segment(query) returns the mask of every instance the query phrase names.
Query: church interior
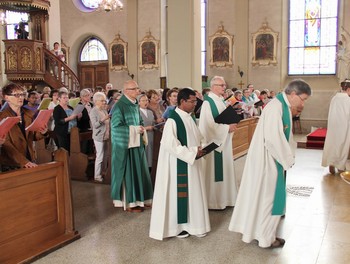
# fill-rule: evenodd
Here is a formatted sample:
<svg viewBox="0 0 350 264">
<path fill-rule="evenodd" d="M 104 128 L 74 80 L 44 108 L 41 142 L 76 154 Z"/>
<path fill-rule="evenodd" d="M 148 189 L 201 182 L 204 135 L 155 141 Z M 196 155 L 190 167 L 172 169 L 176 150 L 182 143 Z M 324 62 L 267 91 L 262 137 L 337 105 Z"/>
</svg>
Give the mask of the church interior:
<svg viewBox="0 0 350 264">
<path fill-rule="evenodd" d="M 74 179 L 70 181 L 67 166 L 74 163 L 57 154 L 57 160 L 65 164 L 63 168 L 56 168 L 54 163 L 29 172 L 33 182 L 22 178 L 24 183 L 33 184 L 40 178 L 45 179 L 42 185 L 18 196 L 26 203 L 26 193 L 35 198 L 35 192 L 45 187 L 58 212 L 52 209 L 54 218 L 38 210 L 37 215 L 46 219 L 47 225 L 59 219 L 57 229 L 70 231 L 60 240 L 44 246 L 26 243 L 22 228 L 12 234 L 15 224 L 0 227 L 0 233 L 6 234 L 6 239 L 0 239 L 0 255 L 17 246 L 24 252 L 32 250 L 34 254 L 17 259 L 14 253 L 10 259 L 3 258 L 4 263 L 32 262 L 37 263 L 254 263 L 296 263 L 317 264 L 350 262 L 350 185 L 342 180 L 339 174 L 329 174 L 328 169 L 321 166 L 322 150 L 305 148 L 305 136 L 316 128 L 326 128 L 330 101 L 340 89 L 340 82 L 350 76 L 350 66 L 346 66 L 347 73 L 341 74 L 340 50 L 350 52 L 350 17 L 346 15 L 350 9 L 350 0 L 150 0 L 119 0 L 124 5 L 113 11 L 105 5 L 99 8 L 93 8 L 101 0 L 0 0 L 0 10 L 30 14 L 26 23 L 29 35 L 27 40 L 9 38 L 9 32 L 17 22 L 11 24 L 1 17 L 0 38 L 0 87 L 11 81 L 22 84 L 29 89 L 42 90 L 45 85 L 54 88 L 66 87 L 72 91 L 110 84 L 121 91 L 124 81 L 134 79 L 143 90 L 178 87 L 191 87 L 197 90 L 203 90 L 212 76 L 223 76 L 229 88 L 242 89 L 253 83 L 255 89 L 279 92 L 293 79 L 302 79 L 310 85 L 313 94 L 307 101 L 299 121 L 300 126 L 295 138 L 299 146 L 296 152 L 296 163 L 287 173 L 287 211 L 278 228 L 278 234 L 287 240 L 285 246 L 277 249 L 261 249 L 254 243 L 242 243 L 240 234 L 229 232 L 228 225 L 234 208 L 210 211 L 211 232 L 204 238 L 191 237 L 187 239 L 170 238 L 163 241 L 152 240 L 148 237 L 151 208 L 141 213 L 125 213 L 122 209 L 113 207 L 110 196 L 110 185 L 85 181 L 79 167 L 74 167 Z M 310 11 L 307 28 L 310 39 L 313 25 L 318 25 L 316 31 L 322 42 L 307 48 L 306 33 L 297 39 L 298 23 L 293 20 L 293 9 L 306 3 L 322 6 Z M 11 186 L 21 187 L 18 182 L 10 182 L 10 176 L 0 173 L 0 200 L 6 200 Z M 18 222 L 35 233 L 42 225 L 39 217 L 30 216 Z M 246 157 L 245 153 L 234 156 L 235 174 L 239 185 Z M 50 52 L 55 42 L 59 43 L 66 61 L 59 60 Z M 334 19 L 324 26 L 318 18 L 323 11 Z M 58 179 L 50 174 L 54 170 L 65 175 L 65 179 Z M 0 216 L 6 217 L 4 210 L 5 205 L 0 205 Z M 23 211 L 20 216 L 33 215 L 29 209 Z M 50 235 L 58 231 L 47 230 Z M 14 211 L 20 206 L 13 204 Z M 220 49 L 220 40 L 225 47 Z M 34 227 L 27 226 L 35 221 Z"/>
</svg>

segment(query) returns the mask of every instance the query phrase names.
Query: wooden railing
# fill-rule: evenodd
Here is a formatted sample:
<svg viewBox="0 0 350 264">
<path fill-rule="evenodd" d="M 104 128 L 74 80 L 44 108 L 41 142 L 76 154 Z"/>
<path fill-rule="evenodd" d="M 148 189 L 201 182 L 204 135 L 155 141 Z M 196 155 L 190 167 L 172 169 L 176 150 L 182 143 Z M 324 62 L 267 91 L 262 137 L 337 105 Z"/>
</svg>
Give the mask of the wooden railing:
<svg viewBox="0 0 350 264">
<path fill-rule="evenodd" d="M 38 81 L 44 81 L 53 88 L 57 89 L 61 87 L 65 87 L 72 91 L 79 91 L 80 87 L 79 80 L 75 73 L 71 70 L 69 66 L 62 61 L 45 47 L 44 42 L 31 40 L 4 40 L 5 46 L 5 73 L 9 80 L 25 84 L 28 83 L 34 83 Z"/>
<path fill-rule="evenodd" d="M 74 227 L 74 221 L 70 180 L 68 166 L 68 155 L 66 150 L 58 150 L 55 154 L 55 162 L 46 163 L 34 168 L 20 169 L 0 174 L 0 263 L 19 263 L 26 262 L 75 240 L 79 238 L 80 236 Z"/>
<path fill-rule="evenodd" d="M 52 52 L 45 48 L 43 50 L 44 54 L 45 66 L 45 80 L 51 87 L 55 87 L 59 88 L 64 86 L 72 91 L 80 91 L 80 86 L 78 78 L 75 73 L 71 70 L 69 66 L 56 56 Z"/>
</svg>

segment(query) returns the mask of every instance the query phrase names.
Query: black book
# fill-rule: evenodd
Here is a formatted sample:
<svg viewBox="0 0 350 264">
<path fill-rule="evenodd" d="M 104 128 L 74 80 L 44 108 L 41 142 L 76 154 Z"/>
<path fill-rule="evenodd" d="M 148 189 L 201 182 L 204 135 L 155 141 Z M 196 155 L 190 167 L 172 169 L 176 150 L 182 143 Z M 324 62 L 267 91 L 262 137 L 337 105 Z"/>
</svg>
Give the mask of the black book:
<svg viewBox="0 0 350 264">
<path fill-rule="evenodd" d="M 202 149 L 206 151 L 207 152 L 203 155 L 198 157 L 196 157 L 196 160 L 208 154 L 220 146 L 213 142 L 211 143 L 204 148 Z"/>
<path fill-rule="evenodd" d="M 264 102 L 261 100 L 257 101 L 259 102 L 254 103 L 254 105 L 255 107 L 259 107 L 264 105 Z"/>
<path fill-rule="evenodd" d="M 239 123 L 242 119 L 242 118 L 236 111 L 233 107 L 230 106 L 228 107 L 214 119 L 216 123 L 226 124 L 230 124 Z"/>
<path fill-rule="evenodd" d="M 194 111 L 194 115 L 195 113 L 196 118 L 199 118 L 202 104 L 203 104 L 203 100 L 202 100 L 197 97 L 197 101 Z"/>
</svg>

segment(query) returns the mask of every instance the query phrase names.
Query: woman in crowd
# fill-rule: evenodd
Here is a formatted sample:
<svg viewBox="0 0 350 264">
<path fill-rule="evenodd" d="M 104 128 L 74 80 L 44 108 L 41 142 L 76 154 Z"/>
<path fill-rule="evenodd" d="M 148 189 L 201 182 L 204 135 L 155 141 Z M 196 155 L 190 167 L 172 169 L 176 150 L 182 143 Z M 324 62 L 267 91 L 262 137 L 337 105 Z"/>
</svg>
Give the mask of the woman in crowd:
<svg viewBox="0 0 350 264">
<path fill-rule="evenodd" d="M 156 123 L 160 123 L 164 121 L 164 120 L 162 117 L 163 114 L 165 109 L 164 108 L 162 104 L 161 106 L 160 99 L 161 99 L 159 95 L 155 90 L 151 89 L 152 90 L 148 90 L 146 94 L 149 100 L 148 110 L 149 108 L 153 113 L 154 114 Z"/>
<path fill-rule="evenodd" d="M 58 97 L 59 103 L 54 109 L 53 116 L 55 124 L 54 131 L 56 135 L 58 142 L 58 147 L 65 148 L 69 153 L 70 149 L 70 132 L 71 128 L 77 126 L 77 122 L 76 118 L 81 116 L 82 114 L 77 115 L 73 115 L 73 108 L 68 105 L 69 100 L 68 93 L 64 91 L 58 93 Z"/>
<path fill-rule="evenodd" d="M 120 99 L 121 95 L 121 93 L 117 90 L 109 90 L 107 96 L 108 97 L 107 108 L 108 112 L 111 111 L 111 110 L 116 102 Z"/>
<path fill-rule="evenodd" d="M 94 180 L 97 182 L 103 182 L 102 170 L 104 158 L 107 148 L 107 143 L 110 136 L 110 116 L 107 111 L 107 103 L 105 93 L 101 92 L 96 92 L 93 96 L 93 102 L 95 106 L 92 109 L 89 114 L 91 122 L 92 130 L 92 137 L 94 141 L 96 152 L 95 169 Z"/>
<path fill-rule="evenodd" d="M 177 88 L 173 88 L 167 92 L 167 100 L 169 104 L 166 109 L 162 116 L 165 120 L 169 118 L 170 111 L 175 109 L 175 108 L 177 105 L 177 97 L 179 90 Z"/>
<path fill-rule="evenodd" d="M 149 100 L 147 96 L 144 94 L 142 94 L 138 96 L 138 100 L 140 109 L 140 113 L 143 120 L 144 127 L 147 132 L 148 144 L 146 147 L 146 154 L 149 170 L 151 171 L 153 156 L 152 158 L 153 150 L 153 142 L 154 134 L 153 132 L 155 121 L 154 115 L 152 111 L 148 109 L 147 108 L 149 104 Z"/>
<path fill-rule="evenodd" d="M 0 158 L 0 162 L 3 166 L 3 170 L 7 170 L 15 168 L 29 168 L 36 167 L 35 160 L 36 159 L 33 145 L 33 141 L 39 140 L 43 138 L 47 135 L 47 127 L 45 124 L 38 132 L 28 131 L 24 129 L 32 123 L 34 113 L 31 111 L 22 107 L 26 94 L 26 90 L 21 86 L 15 83 L 11 83 L 2 88 L 3 97 L 7 103 L 5 108 L 0 113 L 0 120 L 1 120 L 7 117 L 18 117 L 19 123 L 11 128 L 7 135 L 5 140 L 2 145 L 2 150 Z"/>
</svg>

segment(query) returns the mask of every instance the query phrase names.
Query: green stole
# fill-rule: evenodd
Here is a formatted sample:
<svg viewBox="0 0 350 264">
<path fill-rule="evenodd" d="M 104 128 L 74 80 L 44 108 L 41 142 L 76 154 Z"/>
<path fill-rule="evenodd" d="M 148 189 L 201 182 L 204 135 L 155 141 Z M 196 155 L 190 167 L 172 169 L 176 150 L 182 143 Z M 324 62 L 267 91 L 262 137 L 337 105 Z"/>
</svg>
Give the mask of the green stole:
<svg viewBox="0 0 350 264">
<path fill-rule="evenodd" d="M 277 172 L 278 172 L 273 205 L 272 211 L 272 215 L 282 215 L 285 213 L 286 199 L 286 181 L 285 172 L 282 165 L 276 161 Z M 289 112 L 289 107 L 285 101 L 282 92 L 275 97 L 282 103 L 282 119 L 285 137 L 286 137 L 287 141 L 289 141 L 290 132 L 291 126 L 291 122 Z"/>
<path fill-rule="evenodd" d="M 214 164 L 215 178 L 215 182 L 219 182 L 223 181 L 223 156 L 221 151 L 221 153 L 214 150 Z M 219 115 L 219 112 L 215 103 L 214 100 L 207 95 L 205 95 L 204 98 L 204 100 L 209 102 L 212 114 L 214 119 Z"/>
<path fill-rule="evenodd" d="M 180 159 L 177 159 L 177 208 L 178 224 L 187 223 L 188 201 L 188 164 Z M 177 112 L 173 110 L 170 113 L 169 117 L 175 121 L 177 129 L 177 136 L 182 146 L 187 146 L 187 142 L 186 129 L 184 124 L 181 118 Z"/>
</svg>

